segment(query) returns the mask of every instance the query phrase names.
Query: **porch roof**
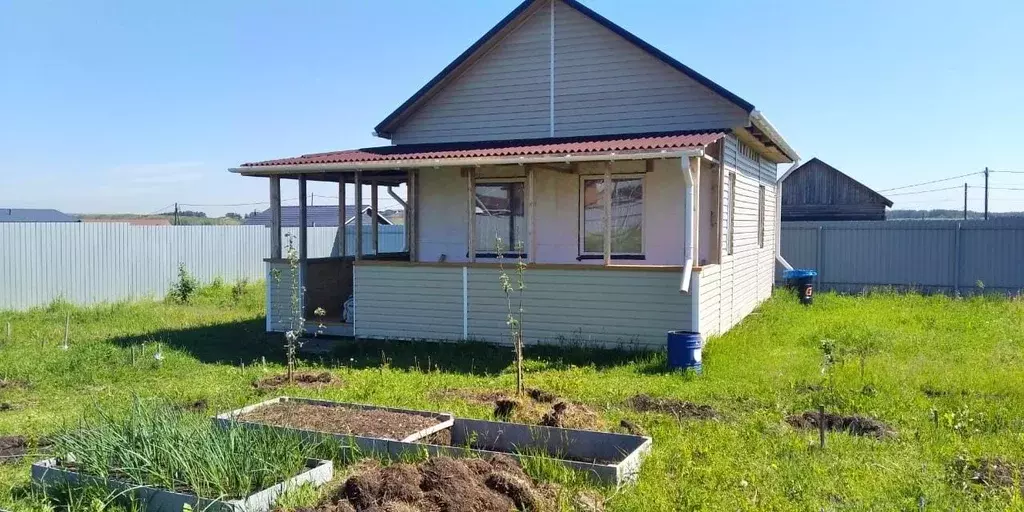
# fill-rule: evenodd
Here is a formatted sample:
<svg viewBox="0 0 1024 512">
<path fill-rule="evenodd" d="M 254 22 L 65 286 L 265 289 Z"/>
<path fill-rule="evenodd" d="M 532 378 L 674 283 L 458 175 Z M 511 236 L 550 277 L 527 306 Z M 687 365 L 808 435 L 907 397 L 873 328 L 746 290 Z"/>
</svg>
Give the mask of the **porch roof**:
<svg viewBox="0 0 1024 512">
<path fill-rule="evenodd" d="M 714 131 L 660 133 L 591 137 L 553 138 L 454 143 L 397 145 L 310 154 L 287 158 L 244 163 L 231 171 L 248 175 L 276 174 L 280 172 L 323 171 L 336 171 L 370 169 L 374 170 L 461 165 L 481 165 L 530 163 L 560 161 L 642 158 L 668 158 L 688 150 L 702 148 L 724 137 L 728 131 Z"/>
</svg>

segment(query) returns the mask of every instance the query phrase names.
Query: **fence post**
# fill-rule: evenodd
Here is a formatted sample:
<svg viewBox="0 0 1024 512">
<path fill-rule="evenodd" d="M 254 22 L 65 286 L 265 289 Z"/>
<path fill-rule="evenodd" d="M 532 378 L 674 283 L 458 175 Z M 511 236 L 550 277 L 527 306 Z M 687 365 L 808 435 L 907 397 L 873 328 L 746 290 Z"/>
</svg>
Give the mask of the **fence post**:
<svg viewBox="0 0 1024 512">
<path fill-rule="evenodd" d="M 960 296 L 960 287 L 961 259 L 960 255 L 961 237 L 961 223 L 957 221 L 954 236 L 953 273 L 954 283 L 953 285 L 954 295 L 958 297 Z"/>
<path fill-rule="evenodd" d="M 822 265 L 823 259 L 823 240 L 824 226 L 818 225 L 816 258 L 815 269 L 817 273 L 816 281 L 816 287 L 820 289 L 823 277 Z"/>
</svg>

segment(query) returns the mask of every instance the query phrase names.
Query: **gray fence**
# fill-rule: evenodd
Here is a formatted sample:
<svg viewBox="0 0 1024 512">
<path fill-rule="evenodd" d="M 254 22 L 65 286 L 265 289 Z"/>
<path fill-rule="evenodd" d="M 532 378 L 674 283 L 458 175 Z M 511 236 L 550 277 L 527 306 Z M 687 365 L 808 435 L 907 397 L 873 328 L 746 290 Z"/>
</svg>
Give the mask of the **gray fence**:
<svg viewBox="0 0 1024 512">
<path fill-rule="evenodd" d="M 818 289 L 831 289 L 844 292 L 857 292 L 876 287 L 915 288 L 926 292 L 965 293 L 984 290 L 1014 293 L 1024 290 L 1024 219 L 1007 219 L 955 221 L 810 222 L 783 222 L 781 241 L 781 254 L 793 267 L 818 269 Z"/>
<path fill-rule="evenodd" d="M 269 256 L 270 229 L 260 226 L 137 226 L 115 223 L 0 223 L 0 309 L 23 309 L 45 305 L 60 297 L 79 305 L 145 297 L 163 297 L 176 276 L 178 264 L 183 263 L 200 281 L 209 282 L 218 277 L 230 282 L 241 279 L 258 280 L 265 278 L 263 259 Z M 310 258 L 338 256 L 338 229 L 326 227 L 308 228 Z M 405 249 L 404 226 L 379 226 L 379 244 L 381 252 L 397 252 Z M 355 254 L 355 226 L 348 226 L 346 231 L 348 255 Z M 365 225 L 363 239 L 364 253 L 372 252 L 370 227 Z M 293 234 L 297 243 L 297 227 L 282 230 Z"/>
</svg>

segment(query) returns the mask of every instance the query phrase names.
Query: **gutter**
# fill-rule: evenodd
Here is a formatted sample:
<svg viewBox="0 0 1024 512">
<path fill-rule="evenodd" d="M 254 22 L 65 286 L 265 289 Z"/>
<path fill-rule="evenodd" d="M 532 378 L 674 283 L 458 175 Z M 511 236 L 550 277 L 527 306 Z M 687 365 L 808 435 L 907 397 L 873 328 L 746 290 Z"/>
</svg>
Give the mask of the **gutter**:
<svg viewBox="0 0 1024 512">
<path fill-rule="evenodd" d="M 798 157 L 776 182 L 776 203 L 775 207 L 776 221 L 775 248 L 775 260 L 787 270 L 793 270 L 792 265 L 781 255 L 781 238 L 782 232 L 781 219 L 781 215 L 783 187 L 783 181 L 797 168 L 802 164 Z"/>
<path fill-rule="evenodd" d="M 692 270 L 694 262 L 694 258 L 693 254 L 694 250 L 693 244 L 694 232 L 694 179 L 688 158 L 681 158 L 681 170 L 685 181 L 684 194 L 684 254 L 683 271 L 680 284 L 680 291 L 686 293 L 690 291 L 690 285 L 692 278 Z"/>
<path fill-rule="evenodd" d="M 387 191 L 390 197 L 392 198 L 402 206 L 404 210 L 408 210 L 407 203 L 401 198 L 393 191 L 393 186 L 387 186 Z"/>
<path fill-rule="evenodd" d="M 750 111 L 749 119 L 751 123 L 764 133 L 780 148 L 783 153 L 795 162 L 799 161 L 800 157 L 796 151 L 788 144 L 784 138 L 775 128 L 761 112 L 757 110 Z"/>
<path fill-rule="evenodd" d="M 494 157 L 476 157 L 433 159 L 417 159 L 311 164 L 304 164 L 253 166 L 230 168 L 230 172 L 248 176 L 270 176 L 282 174 L 307 173 L 321 173 L 343 171 L 372 170 L 394 170 L 402 168 L 432 168 L 450 166 L 517 165 L 526 165 L 538 163 L 565 163 L 599 161 L 619 161 L 674 158 L 687 158 L 693 156 L 703 156 L 705 147 L 699 146 L 694 148 L 618 153 L 546 155 L 536 156 Z"/>
</svg>

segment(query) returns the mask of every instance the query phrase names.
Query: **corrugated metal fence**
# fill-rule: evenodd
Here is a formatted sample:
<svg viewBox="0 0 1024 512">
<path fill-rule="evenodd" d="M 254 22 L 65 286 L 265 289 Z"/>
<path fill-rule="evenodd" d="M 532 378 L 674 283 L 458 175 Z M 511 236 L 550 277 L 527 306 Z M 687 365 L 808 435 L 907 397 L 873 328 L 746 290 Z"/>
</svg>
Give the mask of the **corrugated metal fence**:
<svg viewBox="0 0 1024 512">
<path fill-rule="evenodd" d="M 810 268 L 819 270 L 817 288 L 856 293 L 871 288 L 887 286 L 918 289 L 927 292 L 978 292 L 983 286 L 984 290 L 1017 293 L 1024 289 L 1024 219 L 1006 219 L 955 221 L 806 222 L 786 222 L 782 224 L 781 255 L 795 268 Z"/>
<path fill-rule="evenodd" d="M 116 223 L 0 223 L 0 309 L 23 309 L 45 305 L 60 297 L 77 304 L 108 302 L 141 297 L 164 297 L 176 275 L 179 262 L 201 281 L 209 282 L 218 277 L 230 283 L 243 278 L 253 281 L 263 279 L 265 270 L 263 260 L 270 255 L 270 229 L 262 226 L 138 226 Z M 331 227 L 308 228 L 310 258 L 338 256 L 338 229 Z M 381 252 L 400 252 L 405 248 L 404 226 L 379 226 L 379 243 Z M 346 229 L 348 255 L 355 254 L 355 225 Z M 364 253 L 371 253 L 370 227 L 365 225 L 363 236 Z M 282 231 L 293 234 L 297 245 L 298 228 L 289 228 Z"/>
</svg>

